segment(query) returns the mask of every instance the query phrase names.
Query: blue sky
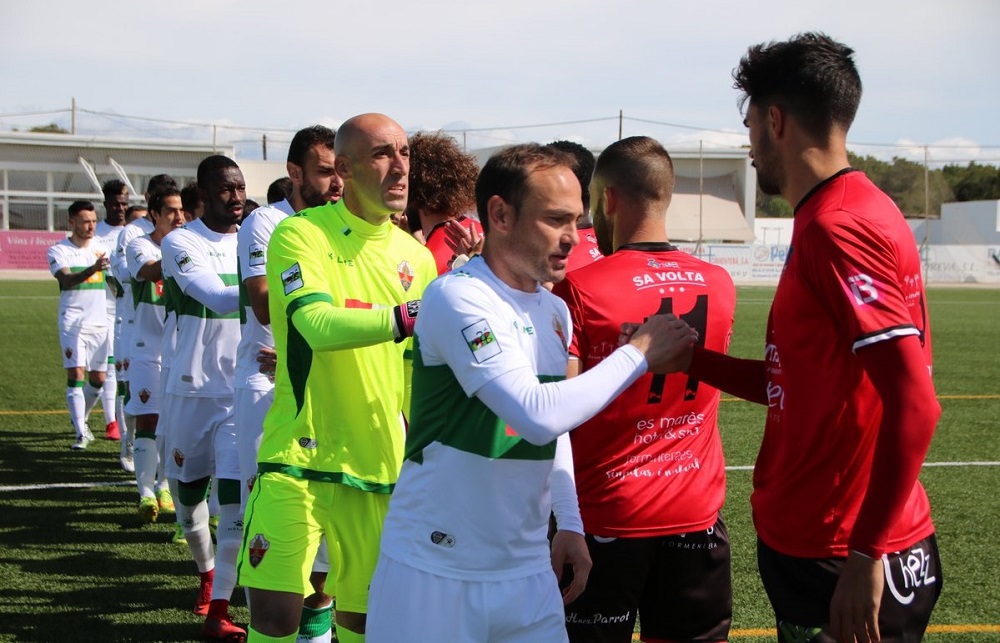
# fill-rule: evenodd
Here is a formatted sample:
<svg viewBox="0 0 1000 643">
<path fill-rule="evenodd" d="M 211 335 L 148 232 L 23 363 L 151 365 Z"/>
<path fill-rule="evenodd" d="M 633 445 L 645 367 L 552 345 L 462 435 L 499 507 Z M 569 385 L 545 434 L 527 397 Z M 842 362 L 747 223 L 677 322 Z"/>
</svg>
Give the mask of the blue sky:
<svg viewBox="0 0 1000 643">
<path fill-rule="evenodd" d="M 599 147 L 617 138 L 619 109 L 627 116 L 622 133 L 653 135 L 671 146 L 738 145 L 746 143 L 730 74 L 748 45 L 808 30 L 821 30 L 855 48 L 866 92 L 849 141 L 909 147 L 856 147 L 862 153 L 922 155 L 920 145 L 931 145 L 933 159 L 1000 161 L 1000 3 L 989 0 L 844 0 L 834 3 L 782 0 L 702 0 L 698 2 L 559 0 L 381 2 L 178 0 L 169 3 L 52 1 L 5 3 L 0 28 L 0 131 L 54 121 L 68 125 L 68 114 L 2 117 L 7 114 L 68 108 L 72 97 L 85 109 L 154 118 L 293 130 L 317 122 L 334 126 L 355 113 L 381 110 L 409 129 L 479 130 L 465 134 L 469 149 L 511 141 L 568 138 Z M 89 126 L 130 135 L 193 136 L 165 125 L 92 117 Z M 593 119 L 600 121 L 536 128 L 510 127 Z M 681 128 L 632 119 L 688 126 Z"/>
</svg>

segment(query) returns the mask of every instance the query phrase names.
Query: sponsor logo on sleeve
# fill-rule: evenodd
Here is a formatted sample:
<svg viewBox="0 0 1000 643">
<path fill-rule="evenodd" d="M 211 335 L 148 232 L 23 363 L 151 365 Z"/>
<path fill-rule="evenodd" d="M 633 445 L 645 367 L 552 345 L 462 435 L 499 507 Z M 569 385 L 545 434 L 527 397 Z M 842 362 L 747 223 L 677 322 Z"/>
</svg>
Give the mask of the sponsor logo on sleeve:
<svg viewBox="0 0 1000 643">
<path fill-rule="evenodd" d="M 301 270 L 297 262 L 281 273 L 281 279 L 284 290 L 284 294 L 288 295 L 304 286 Z"/>
<path fill-rule="evenodd" d="M 461 330 L 463 337 L 470 349 L 477 363 L 481 363 L 503 352 L 494 333 L 486 320 L 481 320 Z"/>
<path fill-rule="evenodd" d="M 261 244 L 252 244 L 249 248 L 249 266 L 260 266 L 266 264 L 266 247 Z"/>
<path fill-rule="evenodd" d="M 193 267 L 193 261 L 185 250 L 179 253 L 174 258 L 179 270 L 185 273 Z"/>
</svg>

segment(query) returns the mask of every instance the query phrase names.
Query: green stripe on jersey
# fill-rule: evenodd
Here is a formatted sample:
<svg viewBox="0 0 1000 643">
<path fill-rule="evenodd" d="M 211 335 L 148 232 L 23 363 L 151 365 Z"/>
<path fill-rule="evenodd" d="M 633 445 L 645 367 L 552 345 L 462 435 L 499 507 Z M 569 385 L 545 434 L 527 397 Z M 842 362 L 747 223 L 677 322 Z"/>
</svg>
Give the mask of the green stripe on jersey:
<svg viewBox="0 0 1000 643">
<path fill-rule="evenodd" d="M 184 294 L 174 278 L 166 277 L 164 286 L 165 291 L 169 290 L 169 297 L 174 306 L 178 316 L 184 315 L 194 317 L 209 319 L 239 319 L 239 311 L 221 315 L 208 308 L 189 295 Z M 233 286 L 238 284 L 238 274 L 218 274 L 225 286 Z"/>
<path fill-rule="evenodd" d="M 138 281 L 134 279 L 130 279 L 133 302 L 133 306 L 137 308 L 141 303 L 157 306 L 164 306 L 163 298 L 157 294 L 157 283 L 148 281 Z"/>
<path fill-rule="evenodd" d="M 523 439 L 476 397 L 467 397 L 448 365 L 428 366 L 423 363 L 419 347 L 419 339 L 415 337 L 412 385 L 412 419 L 408 431 L 405 458 L 419 463 L 423 462 L 423 449 L 435 442 L 465 452 L 492 459 L 531 460 L 552 460 L 555 454 L 556 440 L 542 446 L 536 446 Z M 565 376 L 539 376 L 540 381 L 560 381 Z"/>
<path fill-rule="evenodd" d="M 103 279 L 99 281 L 92 281 L 89 279 L 75 286 L 69 288 L 65 288 L 60 287 L 61 290 L 66 291 L 91 290 L 105 290 L 105 284 Z M 79 267 L 74 266 L 69 268 L 70 272 L 74 274 L 83 272 L 89 268 L 89 266 Z"/>
<path fill-rule="evenodd" d="M 258 474 L 270 472 L 280 473 L 301 479 L 342 484 L 366 492 L 388 494 L 392 492 L 395 484 L 382 483 L 367 481 L 342 472 L 332 472 L 322 471 L 278 463 L 268 462 L 259 462 L 258 467 Z"/>
</svg>

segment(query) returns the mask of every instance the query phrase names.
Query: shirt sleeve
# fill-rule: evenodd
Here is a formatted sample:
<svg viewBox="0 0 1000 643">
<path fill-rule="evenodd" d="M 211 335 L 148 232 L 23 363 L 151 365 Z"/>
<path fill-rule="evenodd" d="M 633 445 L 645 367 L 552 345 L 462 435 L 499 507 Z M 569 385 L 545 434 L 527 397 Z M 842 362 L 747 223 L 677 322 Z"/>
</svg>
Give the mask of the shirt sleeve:
<svg viewBox="0 0 1000 643">
<path fill-rule="evenodd" d="M 323 255 L 315 249 L 315 236 L 308 234 L 312 231 L 311 224 L 302 219 L 287 219 L 276 227 L 267 247 L 266 271 L 269 291 L 269 302 L 272 318 L 279 314 L 289 318 L 313 350 L 336 350 L 360 347 L 393 340 L 392 308 L 351 308 L 340 305 L 330 295 L 323 263 Z"/>
<path fill-rule="evenodd" d="M 61 250 L 57 244 L 49 248 L 47 252 L 47 256 L 51 274 L 54 276 L 64 269 L 70 269 L 65 254 Z"/>
<path fill-rule="evenodd" d="M 268 243 L 275 227 L 272 222 L 261 209 L 252 213 L 248 219 L 241 225 L 237 234 L 238 242 L 238 256 L 241 280 L 245 280 L 252 277 L 266 276 L 266 264 Z"/>
<path fill-rule="evenodd" d="M 129 277 L 136 281 L 144 281 L 139 274 L 140 270 L 148 263 L 157 261 L 158 257 L 153 256 L 149 251 L 148 245 L 143 242 L 142 237 L 131 241 L 126 249 L 126 261 Z"/>
<path fill-rule="evenodd" d="M 552 509 L 556 519 L 557 530 L 572 531 L 583 535 L 584 531 L 579 508 L 578 497 L 576 489 L 571 442 L 568 434 L 563 434 L 558 438 L 552 473 L 550 475 L 550 490 L 552 505 Z"/>
<path fill-rule="evenodd" d="M 568 353 L 572 356 L 582 360 L 586 353 L 585 347 L 581 345 L 584 340 L 584 334 L 578 331 L 584 327 L 584 312 L 586 308 L 582 300 L 582 294 L 571 277 L 567 276 L 564 280 L 555 284 L 552 292 L 563 300 L 568 308 L 572 327 L 575 331 L 569 345 Z"/>
<path fill-rule="evenodd" d="M 919 335 L 920 331 L 914 324 L 907 305 L 894 244 L 878 229 L 861 225 L 845 212 L 827 214 L 815 220 L 804 233 L 803 240 L 796 252 L 810 253 L 811 261 L 805 262 L 808 278 L 822 295 L 821 299 L 829 306 L 829 312 L 852 342 L 854 350 L 893 337 Z"/>
<path fill-rule="evenodd" d="M 183 293 L 190 296 L 217 314 L 231 314 L 239 309 L 238 285 L 227 286 L 215 271 L 207 265 L 199 250 L 178 230 L 165 237 L 163 243 L 164 273 L 173 278 Z"/>
</svg>

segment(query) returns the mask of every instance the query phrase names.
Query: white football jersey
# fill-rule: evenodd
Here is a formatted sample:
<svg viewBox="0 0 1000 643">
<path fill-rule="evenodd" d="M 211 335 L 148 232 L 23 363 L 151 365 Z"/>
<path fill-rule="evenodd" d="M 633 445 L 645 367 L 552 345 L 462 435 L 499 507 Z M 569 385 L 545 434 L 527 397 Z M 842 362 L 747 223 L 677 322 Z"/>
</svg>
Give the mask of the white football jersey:
<svg viewBox="0 0 1000 643">
<path fill-rule="evenodd" d="M 130 359 L 158 360 L 160 356 L 164 325 L 163 281 L 149 282 L 139 276 L 140 271 L 146 264 L 161 260 L 161 249 L 148 234 L 132 240 L 126 249 L 127 263 L 134 314 L 132 327 L 127 337 L 129 344 L 127 351 Z"/>
<path fill-rule="evenodd" d="M 59 306 L 59 325 L 62 330 L 89 328 L 108 328 L 108 320 L 106 312 L 105 273 L 99 270 L 82 283 L 68 290 L 61 290 Z M 91 243 L 83 247 L 78 247 L 68 238 L 48 248 L 47 256 L 50 270 L 53 275 L 67 268 L 71 273 L 81 272 L 93 265 L 101 251 Z"/>
<path fill-rule="evenodd" d="M 176 345 L 165 391 L 175 395 L 201 397 L 232 397 L 234 390 L 236 352 L 240 339 L 240 331 L 238 305 L 231 313 L 218 314 L 189 294 L 193 282 L 221 282 L 220 285 L 236 287 L 238 283 L 237 233 L 220 234 L 211 230 L 199 219 L 167 235 L 161 244 L 164 286 L 176 314 L 177 331 Z"/>
</svg>

